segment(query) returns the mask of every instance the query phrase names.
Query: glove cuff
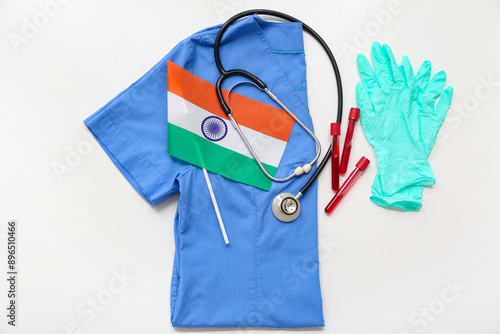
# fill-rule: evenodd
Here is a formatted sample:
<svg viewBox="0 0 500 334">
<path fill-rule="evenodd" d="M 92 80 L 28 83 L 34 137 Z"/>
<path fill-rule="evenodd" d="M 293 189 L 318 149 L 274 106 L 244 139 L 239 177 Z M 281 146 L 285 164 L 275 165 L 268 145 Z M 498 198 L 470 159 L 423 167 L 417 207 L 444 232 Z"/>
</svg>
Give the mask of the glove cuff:
<svg viewBox="0 0 500 334">
<path fill-rule="evenodd" d="M 391 195 L 385 195 L 380 192 L 378 188 L 372 187 L 372 196 L 370 197 L 371 201 L 377 205 L 384 207 L 393 208 L 399 208 L 406 211 L 418 211 L 421 207 L 423 187 L 419 186 L 415 186 L 413 187 L 408 187 L 404 188 L 397 192 Z"/>
<path fill-rule="evenodd" d="M 390 155 L 386 152 L 382 152 L 376 149 L 378 168 L 376 176 L 372 187 L 377 187 L 384 196 L 391 196 L 404 188 L 416 186 L 432 186 L 435 182 L 434 174 L 425 154 L 418 154 L 423 152 L 416 152 L 408 156 L 396 155 Z"/>
</svg>

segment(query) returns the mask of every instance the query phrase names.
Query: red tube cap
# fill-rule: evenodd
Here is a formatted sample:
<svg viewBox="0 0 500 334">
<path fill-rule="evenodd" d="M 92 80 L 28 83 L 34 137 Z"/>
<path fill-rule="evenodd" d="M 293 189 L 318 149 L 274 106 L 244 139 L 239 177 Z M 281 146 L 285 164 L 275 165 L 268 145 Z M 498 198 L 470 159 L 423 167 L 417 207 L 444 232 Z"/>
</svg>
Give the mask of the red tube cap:
<svg viewBox="0 0 500 334">
<path fill-rule="evenodd" d="M 331 135 L 340 135 L 341 133 L 340 123 L 331 123 Z"/>
<path fill-rule="evenodd" d="M 347 119 L 351 120 L 358 121 L 359 117 L 360 109 L 356 108 L 351 108 L 350 111 L 349 118 Z"/>
<path fill-rule="evenodd" d="M 358 162 L 356 165 L 360 170 L 364 171 L 369 164 L 370 162 L 371 161 L 363 156 Z"/>
</svg>

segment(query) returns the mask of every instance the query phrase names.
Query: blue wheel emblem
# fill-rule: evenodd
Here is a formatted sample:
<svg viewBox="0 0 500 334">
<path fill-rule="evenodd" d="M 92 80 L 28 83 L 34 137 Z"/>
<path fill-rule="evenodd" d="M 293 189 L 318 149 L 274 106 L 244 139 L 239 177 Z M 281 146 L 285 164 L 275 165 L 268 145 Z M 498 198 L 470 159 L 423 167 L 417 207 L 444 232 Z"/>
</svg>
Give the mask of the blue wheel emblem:
<svg viewBox="0 0 500 334">
<path fill-rule="evenodd" d="M 223 119 L 219 117 L 215 116 L 209 116 L 202 121 L 201 128 L 203 134 L 208 140 L 213 141 L 220 141 L 226 136 L 227 132 L 227 126 Z"/>
</svg>

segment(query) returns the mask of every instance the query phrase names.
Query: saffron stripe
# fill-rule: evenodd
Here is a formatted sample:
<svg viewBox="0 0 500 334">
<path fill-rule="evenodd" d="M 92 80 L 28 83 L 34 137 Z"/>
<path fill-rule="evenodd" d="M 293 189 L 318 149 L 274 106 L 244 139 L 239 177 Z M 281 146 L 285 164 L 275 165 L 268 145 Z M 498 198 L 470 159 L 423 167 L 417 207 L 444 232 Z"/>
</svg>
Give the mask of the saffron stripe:
<svg viewBox="0 0 500 334">
<path fill-rule="evenodd" d="M 287 142 L 292 130 L 295 121 L 283 110 L 233 92 L 230 96 L 231 106 L 235 112 L 234 114 L 239 124 L 270 136 Z M 168 83 L 168 91 L 224 119 L 228 120 L 228 117 L 223 112 L 216 95 L 215 86 L 174 63 L 169 60 L 167 65 L 168 73 L 167 77 Z M 227 90 L 222 89 L 224 96 L 227 96 Z"/>
</svg>

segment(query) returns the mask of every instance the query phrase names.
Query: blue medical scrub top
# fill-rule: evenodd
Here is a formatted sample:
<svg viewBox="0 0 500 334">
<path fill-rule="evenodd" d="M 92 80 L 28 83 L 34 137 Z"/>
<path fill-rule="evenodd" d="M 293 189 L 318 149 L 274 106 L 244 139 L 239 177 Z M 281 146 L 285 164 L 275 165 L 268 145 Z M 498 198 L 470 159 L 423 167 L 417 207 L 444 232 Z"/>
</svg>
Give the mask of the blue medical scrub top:
<svg viewBox="0 0 500 334">
<path fill-rule="evenodd" d="M 209 175 L 230 242 L 225 246 L 202 169 L 168 155 L 167 128 L 167 61 L 171 60 L 196 75 L 214 84 L 220 75 L 214 61 L 213 46 L 219 25 L 201 31 L 184 40 L 146 74 L 85 121 L 99 143 L 134 188 L 151 204 L 155 205 L 176 193 L 180 193 L 174 225 L 176 247 L 171 286 L 171 323 L 177 327 L 272 327 L 287 328 L 324 326 L 318 267 L 317 188 L 316 182 L 301 199 L 301 213 L 293 223 L 282 223 L 273 216 L 270 206 L 275 196 L 283 192 L 297 193 L 311 175 L 298 177 L 284 183 L 273 182 L 270 191 L 235 182 L 213 173 Z M 241 68 L 258 76 L 302 122 L 312 129 L 312 124 L 307 105 L 306 70 L 302 27 L 300 23 L 280 23 L 264 21 L 256 15 L 240 20 L 229 27 L 223 38 L 220 53 L 225 69 Z M 299 125 L 295 124 L 275 177 L 287 177 L 295 168 L 311 161 L 315 155 L 315 147 L 312 139 Z M 278 107 L 266 94 L 251 86 L 239 85 L 236 92 L 253 99 Z M 235 77 L 225 82 L 225 89 L 243 79 Z"/>
</svg>

